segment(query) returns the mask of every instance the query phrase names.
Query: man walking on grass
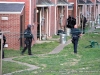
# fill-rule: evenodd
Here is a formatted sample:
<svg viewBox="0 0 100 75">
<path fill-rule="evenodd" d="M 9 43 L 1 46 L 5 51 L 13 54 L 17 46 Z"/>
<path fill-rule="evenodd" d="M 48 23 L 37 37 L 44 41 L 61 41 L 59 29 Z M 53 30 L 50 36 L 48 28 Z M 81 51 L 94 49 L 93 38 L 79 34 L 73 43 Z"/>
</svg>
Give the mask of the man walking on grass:
<svg viewBox="0 0 100 75">
<path fill-rule="evenodd" d="M 77 53 L 77 47 L 80 35 L 81 36 L 82 35 L 80 30 L 79 30 L 77 25 L 74 25 L 74 28 L 71 29 L 72 38 L 72 42 L 74 47 L 74 53 Z"/>
<path fill-rule="evenodd" d="M 34 39 L 33 34 L 31 32 L 31 25 L 28 25 L 26 31 L 25 29 L 24 34 L 25 42 L 24 40 L 25 46 L 21 53 L 23 55 L 27 48 L 28 48 L 28 55 L 32 55 L 31 50 L 32 39 Z"/>
</svg>

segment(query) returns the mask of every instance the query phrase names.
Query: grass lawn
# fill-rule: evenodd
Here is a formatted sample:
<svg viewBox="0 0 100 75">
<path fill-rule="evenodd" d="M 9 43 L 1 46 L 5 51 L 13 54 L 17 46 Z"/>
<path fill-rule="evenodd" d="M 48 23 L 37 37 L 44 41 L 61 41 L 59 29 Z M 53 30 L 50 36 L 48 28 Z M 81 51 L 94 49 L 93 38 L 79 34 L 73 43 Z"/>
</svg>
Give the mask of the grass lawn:
<svg viewBox="0 0 100 75">
<path fill-rule="evenodd" d="M 34 45 L 34 47 L 32 48 L 32 52 L 36 55 L 30 56 L 25 55 L 24 57 L 16 58 L 12 59 L 14 60 L 22 62 L 24 62 L 35 65 L 41 68 L 39 68 L 39 69 L 31 71 L 26 71 L 19 73 L 15 73 L 12 75 L 99 75 L 100 73 L 100 47 L 90 48 L 84 48 L 89 45 L 90 45 L 89 41 L 91 40 L 98 41 L 99 44 L 100 42 L 100 33 L 98 34 L 90 33 L 85 34 L 82 38 L 80 38 L 78 46 L 78 53 L 76 54 L 73 53 L 73 45 L 71 44 L 65 47 L 60 53 L 56 54 L 40 55 L 37 54 L 44 54 L 50 52 L 54 47 L 58 45 L 58 43 L 57 42 L 49 43 L 50 44 L 52 45 L 48 45 L 48 43 L 46 43 L 43 45 L 41 44 L 37 45 L 39 44 Z M 10 68 L 5 66 L 7 65 L 5 63 L 5 65 L 3 64 L 3 70 L 5 71 L 7 71 L 5 70 Z M 10 57 L 10 56 L 11 55 L 7 56 Z M 7 68 L 5 69 L 4 69 L 5 67 Z M 6 73 L 7 73 L 7 72 L 3 72 Z"/>
<path fill-rule="evenodd" d="M 30 68 L 24 65 L 22 65 L 15 63 L 7 61 L 4 61 L 2 62 L 3 64 L 2 68 L 3 66 L 3 73 L 10 73 L 16 71 L 27 69 Z"/>
<path fill-rule="evenodd" d="M 55 47 L 59 45 L 59 42 L 57 41 L 53 41 L 55 42 L 47 42 L 40 44 L 34 44 L 34 46 L 30 49 L 32 50 L 32 54 L 45 54 L 51 52 Z M 5 50 L 5 58 L 11 57 L 22 56 L 21 53 L 22 49 L 24 48 L 21 48 L 21 50 L 16 50 L 18 51 L 14 50 Z M 26 53 L 25 51 L 24 56 L 27 56 L 28 54 L 28 50 L 26 50 Z"/>
</svg>

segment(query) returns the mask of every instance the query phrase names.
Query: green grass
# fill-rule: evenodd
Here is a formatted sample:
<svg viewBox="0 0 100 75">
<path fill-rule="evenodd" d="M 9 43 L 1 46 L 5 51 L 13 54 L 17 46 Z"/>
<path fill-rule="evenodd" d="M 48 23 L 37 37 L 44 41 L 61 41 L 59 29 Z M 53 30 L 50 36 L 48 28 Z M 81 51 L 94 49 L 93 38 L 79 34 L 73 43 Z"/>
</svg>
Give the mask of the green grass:
<svg viewBox="0 0 100 75">
<path fill-rule="evenodd" d="M 47 43 L 44 45 L 40 44 L 42 45 L 36 45 L 36 47 L 34 45 L 33 49 L 34 47 L 36 48 L 34 49 L 33 50 L 36 55 L 20 57 L 13 59 L 14 60 L 27 63 L 41 67 L 39 69 L 32 71 L 26 71 L 19 73 L 15 73 L 12 75 L 99 75 L 100 73 L 100 48 L 96 47 L 97 48 L 84 48 L 91 43 L 89 43 L 89 40 L 93 40 L 98 41 L 99 44 L 100 42 L 100 34 L 88 33 L 90 34 L 86 34 L 81 38 L 80 38 L 78 46 L 78 53 L 76 54 L 73 53 L 73 45 L 71 44 L 65 47 L 60 53 L 56 54 L 41 55 L 37 55 L 38 54 L 44 54 L 49 52 L 50 51 L 46 52 L 44 52 L 48 49 L 51 49 L 52 46 L 54 48 L 53 44 L 54 45 L 58 45 L 57 42 L 50 45 L 50 48 L 49 46 L 45 47 L 47 45 Z M 47 49 L 45 51 L 44 47 L 45 48 Z"/>
<path fill-rule="evenodd" d="M 1 62 L 3 63 L 3 70 L 2 68 L 3 74 L 7 73 L 11 73 L 12 72 L 22 70 L 30 68 L 24 65 L 21 65 L 16 63 L 5 61 Z"/>
<path fill-rule="evenodd" d="M 32 48 L 32 53 L 35 54 L 44 54 L 48 53 L 54 49 L 55 47 L 59 45 L 59 42 L 55 41 L 56 42 L 50 42 L 48 43 L 46 42 L 42 44 L 35 44 Z"/>
<path fill-rule="evenodd" d="M 59 35 L 54 35 L 51 37 L 56 39 L 60 37 Z"/>
<path fill-rule="evenodd" d="M 20 56 L 20 50 L 5 50 L 7 49 L 4 50 L 5 58 L 12 57 Z"/>
<path fill-rule="evenodd" d="M 59 42 L 55 41 L 53 42 L 45 42 L 41 44 L 33 44 L 35 45 L 31 48 L 32 54 L 44 54 L 48 53 L 54 49 L 55 47 L 59 45 Z M 5 58 L 12 57 L 21 56 L 21 53 L 22 49 L 24 48 L 21 48 L 21 50 L 7 50 L 5 49 L 4 53 L 5 51 Z M 28 50 L 26 50 L 26 53 L 25 51 L 24 56 L 28 55 Z"/>
</svg>

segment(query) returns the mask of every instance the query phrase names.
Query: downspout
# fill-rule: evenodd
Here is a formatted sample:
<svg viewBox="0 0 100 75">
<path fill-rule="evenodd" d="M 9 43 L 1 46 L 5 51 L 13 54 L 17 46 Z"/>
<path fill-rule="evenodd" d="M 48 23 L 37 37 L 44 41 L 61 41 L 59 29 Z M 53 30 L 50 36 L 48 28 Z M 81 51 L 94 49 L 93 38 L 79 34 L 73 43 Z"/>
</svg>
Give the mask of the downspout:
<svg viewBox="0 0 100 75">
<path fill-rule="evenodd" d="M 83 14 L 81 15 L 85 16 L 85 5 L 83 5 L 83 11 L 82 9 Z M 82 34 L 83 32 L 83 21 L 82 22 Z M 83 20 L 83 16 L 82 19 Z"/>
<path fill-rule="evenodd" d="M 55 35 L 57 35 L 56 31 L 57 29 L 57 27 L 56 24 L 57 26 L 56 21 L 56 11 L 57 13 L 56 8 L 58 6 L 55 5 L 55 30 Z M 57 0 L 55 0 L 55 3 L 56 5 L 57 4 Z"/>
<path fill-rule="evenodd" d="M 49 37 L 50 35 L 50 30 L 51 18 L 51 7 L 48 8 L 50 8 L 49 11 L 50 11 L 49 16 Z"/>
<path fill-rule="evenodd" d="M 95 18 L 96 11 L 95 6 L 96 8 L 96 0 L 94 3 L 94 22 L 95 20 L 96 16 Z"/>
<path fill-rule="evenodd" d="M 30 0 L 29 5 L 30 5 L 29 8 L 30 9 L 29 12 L 29 24 L 31 24 L 31 0 Z"/>
<path fill-rule="evenodd" d="M 95 14 L 96 24 L 97 22 L 97 6 L 95 6 Z"/>
<path fill-rule="evenodd" d="M 68 4 L 67 6 L 67 19 L 68 17 Z"/>
<path fill-rule="evenodd" d="M 46 33 L 48 38 L 48 8 L 47 10 L 47 28 Z"/>
<path fill-rule="evenodd" d="M 42 22 L 41 17 L 41 13 L 42 11 L 40 9 L 40 41 L 41 39 L 41 23 L 42 25 L 41 20 Z"/>
<path fill-rule="evenodd" d="M 80 20 L 81 9 L 81 5 L 79 8 L 78 20 L 79 22 L 78 21 L 79 25 L 81 25 Z"/>
<path fill-rule="evenodd" d="M 98 5 L 97 7 L 97 25 L 98 23 Z"/>
<path fill-rule="evenodd" d="M 67 26 L 66 28 L 66 32 L 67 36 L 70 36 L 69 31 L 70 33 L 70 30 Z M 67 21 L 68 17 L 69 13 L 68 15 L 68 4 L 67 6 L 67 17 L 66 21 Z M 66 22 L 66 23 L 67 23 L 68 22 Z"/>
<path fill-rule="evenodd" d="M 84 11 L 83 9 L 84 13 L 84 17 L 85 15 L 85 6 L 87 5 L 84 5 Z"/>
<path fill-rule="evenodd" d="M 76 1 L 76 23 L 78 26 L 78 21 L 77 10 L 78 12 L 77 7 L 78 7 L 77 4 L 77 0 Z"/>
<path fill-rule="evenodd" d="M 67 19 L 68 17 L 68 4 L 67 6 L 67 10 L 66 15 L 67 13 Z M 67 0 L 67 1 L 68 1 L 69 0 Z"/>
<path fill-rule="evenodd" d="M 64 17 L 63 11 L 63 7 L 62 5 L 62 9 L 61 14 L 62 12 L 61 17 L 61 26 L 63 26 L 63 15 Z"/>
<path fill-rule="evenodd" d="M 86 11 L 85 16 L 87 19 L 87 3 L 85 6 Z"/>
<path fill-rule="evenodd" d="M 90 20 L 92 20 L 92 14 L 91 9 L 92 5 L 90 5 Z"/>
</svg>

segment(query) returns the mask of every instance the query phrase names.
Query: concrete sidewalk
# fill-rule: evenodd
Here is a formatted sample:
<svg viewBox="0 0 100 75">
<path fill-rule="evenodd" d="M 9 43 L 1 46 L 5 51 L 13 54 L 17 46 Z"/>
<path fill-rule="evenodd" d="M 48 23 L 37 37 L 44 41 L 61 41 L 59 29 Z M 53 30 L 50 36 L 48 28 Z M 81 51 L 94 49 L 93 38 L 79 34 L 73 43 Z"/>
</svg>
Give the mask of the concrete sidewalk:
<svg viewBox="0 0 100 75">
<path fill-rule="evenodd" d="M 6 58 L 2 60 L 7 61 L 8 61 L 16 63 L 30 67 L 27 69 L 21 70 L 10 73 L 4 74 L 2 75 L 13 75 L 13 73 L 16 73 L 26 71 L 30 71 L 40 68 L 34 65 L 29 64 L 17 61 L 11 60 L 14 58 Z"/>
<path fill-rule="evenodd" d="M 62 50 L 63 50 L 64 47 L 71 43 L 71 39 L 69 40 L 64 44 L 61 44 L 57 46 L 54 50 L 53 50 L 48 54 L 54 54 L 58 53 Z"/>
</svg>

